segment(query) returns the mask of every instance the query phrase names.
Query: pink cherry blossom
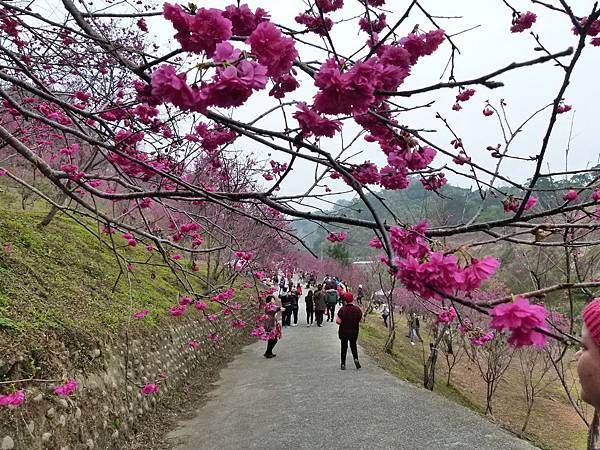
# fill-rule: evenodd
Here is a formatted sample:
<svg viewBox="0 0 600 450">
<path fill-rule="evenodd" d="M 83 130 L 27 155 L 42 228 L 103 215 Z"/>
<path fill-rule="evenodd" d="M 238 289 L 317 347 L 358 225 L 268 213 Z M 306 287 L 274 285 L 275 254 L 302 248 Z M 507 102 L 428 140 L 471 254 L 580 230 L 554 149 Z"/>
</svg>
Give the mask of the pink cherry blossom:
<svg viewBox="0 0 600 450">
<path fill-rule="evenodd" d="M 231 21 L 233 34 L 237 36 L 248 36 L 255 30 L 259 23 L 263 22 L 268 20 L 268 13 L 261 8 L 257 8 L 254 13 L 250 9 L 247 4 L 243 4 L 238 7 L 231 5 L 226 7 L 223 16 Z"/>
<path fill-rule="evenodd" d="M 563 200 L 569 202 L 574 200 L 577 199 L 578 195 L 577 191 L 573 190 L 570 190 L 563 195 Z"/>
<path fill-rule="evenodd" d="M 148 32 L 148 28 L 144 18 L 141 18 L 137 20 L 136 24 L 140 30 L 144 32 Z"/>
<path fill-rule="evenodd" d="M 375 237 L 371 239 L 369 243 L 370 247 L 374 248 L 379 249 L 383 247 L 383 245 L 381 241 L 378 237 Z"/>
<path fill-rule="evenodd" d="M 531 196 L 526 203 L 524 207 L 524 210 L 528 210 L 530 209 L 537 204 L 538 199 L 536 197 L 532 196 Z"/>
<path fill-rule="evenodd" d="M 204 302 L 199 300 L 195 302 L 195 308 L 199 311 L 203 311 L 207 309 L 208 305 Z"/>
<path fill-rule="evenodd" d="M 183 110 L 202 111 L 206 108 L 206 98 L 198 89 L 194 89 L 186 83 L 187 74 L 183 73 L 177 74 L 175 68 L 165 63 L 152 73 L 151 90 L 152 96 L 158 99 L 162 102 L 169 102 Z"/>
<path fill-rule="evenodd" d="M 328 240 L 333 243 L 337 242 L 341 242 L 345 240 L 347 236 L 347 232 L 341 232 L 337 233 L 329 233 L 326 238 Z"/>
<path fill-rule="evenodd" d="M 245 327 L 246 326 L 246 322 L 242 320 L 237 319 L 233 319 L 231 323 L 232 328 L 236 329 L 240 329 Z"/>
<path fill-rule="evenodd" d="M 316 0 L 315 2 L 318 7 L 319 8 L 320 8 L 323 13 L 327 13 L 335 11 L 342 8 L 344 4 L 344 0 Z"/>
<path fill-rule="evenodd" d="M 470 265 L 459 271 L 453 275 L 459 289 L 468 292 L 478 289 L 481 285 L 481 282 L 486 280 L 493 276 L 500 264 L 498 260 L 492 257 L 487 256 L 480 260 L 473 258 Z"/>
<path fill-rule="evenodd" d="M 281 32 L 270 22 L 262 22 L 254 30 L 246 42 L 251 48 L 252 53 L 257 56 L 259 63 L 267 67 L 267 75 L 275 78 L 283 75 L 290 71 L 294 62 L 298 56 L 293 39 L 283 36 Z"/>
<path fill-rule="evenodd" d="M 9 406 L 16 407 L 21 406 L 24 401 L 25 397 L 25 390 L 20 390 L 6 395 L 0 395 L 0 406 Z"/>
<path fill-rule="evenodd" d="M 378 184 L 381 177 L 377 165 L 368 161 L 358 166 L 351 172 L 354 179 L 360 183 L 365 185 L 368 184 Z"/>
<path fill-rule="evenodd" d="M 195 340 L 190 340 L 188 344 L 191 349 L 195 350 L 201 345 Z"/>
<path fill-rule="evenodd" d="M 150 310 L 149 310 L 146 309 L 139 312 L 132 314 L 132 317 L 138 319 L 144 318 L 146 316 L 151 313 Z"/>
<path fill-rule="evenodd" d="M 529 11 L 525 13 L 516 15 L 513 19 L 512 24 L 510 31 L 514 33 L 521 32 L 525 31 L 525 30 L 530 28 L 535 22 L 537 18 L 536 14 Z"/>
<path fill-rule="evenodd" d="M 65 385 L 59 386 L 54 389 L 54 393 L 61 396 L 68 396 L 72 394 L 77 388 L 79 383 L 75 380 L 69 380 Z"/>
<path fill-rule="evenodd" d="M 485 107 L 483 111 L 483 115 L 486 116 L 490 116 L 494 114 L 494 112 L 491 108 L 487 107 Z"/>
<path fill-rule="evenodd" d="M 5 244 L 3 247 L 3 251 L 6 253 L 11 253 L 15 250 L 14 249 L 13 245 L 9 243 L 10 244 Z"/>
<path fill-rule="evenodd" d="M 449 323 L 453 321 L 457 316 L 457 312 L 454 308 L 450 307 L 451 308 L 445 308 L 440 311 L 436 316 L 436 323 Z"/>
<path fill-rule="evenodd" d="M 182 316 L 187 310 L 187 306 L 185 305 L 177 305 L 179 306 L 170 307 L 168 310 L 169 315 L 176 317 Z"/>
<path fill-rule="evenodd" d="M 317 34 L 322 36 L 326 36 L 333 26 L 333 22 L 330 18 L 325 16 L 323 18 L 319 15 L 314 15 L 307 13 L 302 13 L 295 17 L 295 21 L 298 23 L 306 26 L 306 31 L 313 32 Z"/>
<path fill-rule="evenodd" d="M 334 137 L 335 133 L 340 131 L 342 123 L 338 120 L 330 120 L 322 117 L 316 112 L 308 108 L 307 104 L 302 102 L 297 105 L 299 110 L 292 115 L 299 123 L 302 130 L 305 136 L 326 137 Z"/>
<path fill-rule="evenodd" d="M 523 297 L 517 296 L 512 303 L 502 304 L 495 307 L 490 311 L 491 320 L 490 326 L 495 329 L 501 331 L 505 329 L 509 330 L 511 334 L 508 339 L 509 343 L 517 347 L 532 345 L 545 346 L 547 337 L 534 329 L 546 330 L 545 319 L 548 313 L 543 306 L 535 305 L 531 305 L 527 299 Z"/>
<path fill-rule="evenodd" d="M 178 31 L 175 37 L 180 44 L 183 50 L 198 53 L 204 52 L 209 58 L 213 56 L 217 44 L 229 40 L 232 35 L 232 24 L 230 20 L 224 17 L 221 11 L 213 8 L 209 9 L 201 8 L 197 10 L 195 15 L 191 15 L 186 12 L 178 5 L 172 5 L 165 2 L 163 14 L 165 18 L 172 22 L 173 27 Z"/>
<path fill-rule="evenodd" d="M 470 341 L 473 345 L 478 346 L 482 346 L 494 339 L 495 335 L 495 333 L 491 331 L 490 332 L 477 334 L 469 338 Z"/>
<path fill-rule="evenodd" d="M 193 299 L 191 297 L 187 296 L 182 296 L 179 301 L 179 305 L 181 305 L 182 306 L 191 304 L 193 301 Z"/>
<path fill-rule="evenodd" d="M 217 342 L 221 340 L 221 336 L 218 334 L 214 332 L 212 333 L 210 333 L 207 337 L 209 341 L 213 342 Z"/>
<path fill-rule="evenodd" d="M 572 106 L 571 105 L 561 104 L 557 107 L 557 114 L 562 114 L 571 110 L 572 108 Z"/>
<path fill-rule="evenodd" d="M 475 94 L 475 90 L 473 89 L 465 89 L 460 91 L 458 95 L 456 97 L 456 102 L 463 102 L 467 101 Z"/>
<path fill-rule="evenodd" d="M 147 395 L 160 392 L 160 387 L 153 383 L 149 383 L 149 384 L 144 385 L 141 391 L 143 395 Z"/>
</svg>

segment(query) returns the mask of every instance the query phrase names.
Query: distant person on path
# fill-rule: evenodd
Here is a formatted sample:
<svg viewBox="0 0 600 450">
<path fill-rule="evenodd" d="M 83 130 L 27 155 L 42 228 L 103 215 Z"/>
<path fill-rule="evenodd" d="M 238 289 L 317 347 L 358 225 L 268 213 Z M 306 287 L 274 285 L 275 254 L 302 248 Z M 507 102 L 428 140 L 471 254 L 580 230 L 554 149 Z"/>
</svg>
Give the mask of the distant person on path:
<svg viewBox="0 0 600 450">
<path fill-rule="evenodd" d="M 357 298 L 356 298 L 358 305 L 362 305 L 362 300 L 364 296 L 363 288 L 362 284 L 359 284 L 358 287 L 357 294 Z"/>
<path fill-rule="evenodd" d="M 361 368 L 358 357 L 357 342 L 359 331 L 359 326 L 362 315 L 361 309 L 353 303 L 354 299 L 352 293 L 346 292 L 344 295 L 344 304 L 338 312 L 336 321 L 339 325 L 338 335 L 341 342 L 341 370 L 345 370 L 346 357 L 349 344 L 353 357 L 355 365 L 357 369 Z"/>
<path fill-rule="evenodd" d="M 279 297 L 281 302 L 281 305 L 283 309 L 282 316 L 283 327 L 290 326 L 291 317 L 292 313 L 292 299 L 287 291 L 287 287 L 283 285 L 282 292 Z"/>
<path fill-rule="evenodd" d="M 588 449 L 597 449 L 598 415 L 600 408 L 600 303 L 600 299 L 595 299 L 585 307 L 582 313 L 583 323 L 581 345 L 581 349 L 576 353 L 577 365 L 577 370 L 581 387 L 581 399 L 596 408 L 594 418 L 590 427 Z"/>
<path fill-rule="evenodd" d="M 315 292 L 313 296 L 314 308 L 317 325 L 318 327 L 322 327 L 323 319 L 326 308 L 326 293 L 324 289 L 322 284 L 318 284 Z"/>
<path fill-rule="evenodd" d="M 339 298 L 338 293 L 336 289 L 330 289 L 326 291 L 326 295 L 327 311 L 328 321 L 332 322 L 334 321 L 335 313 L 336 306 Z"/>
<path fill-rule="evenodd" d="M 282 275 L 282 277 L 279 282 L 279 294 L 281 295 L 282 292 L 285 287 L 285 279 Z"/>
<path fill-rule="evenodd" d="M 300 283 L 298 283 L 296 287 L 296 294 L 299 296 L 297 297 L 301 297 L 303 292 L 302 288 Z"/>
<path fill-rule="evenodd" d="M 306 309 L 307 319 L 307 327 L 309 327 L 313 324 L 314 320 L 314 295 L 312 290 L 309 290 L 305 298 Z"/>
<path fill-rule="evenodd" d="M 288 294 L 291 301 L 291 312 L 293 315 L 293 322 L 291 326 L 296 327 L 298 322 L 299 300 L 299 295 L 298 295 L 296 290 L 293 290 Z"/>
<path fill-rule="evenodd" d="M 381 313 L 384 323 L 384 325 L 387 329 L 388 327 L 388 320 L 390 313 L 389 306 L 386 304 L 385 304 L 382 311 L 382 315 Z"/>
<path fill-rule="evenodd" d="M 264 352 L 264 357 L 269 359 L 277 356 L 273 353 L 273 349 L 282 335 L 281 326 L 275 315 L 282 309 L 275 304 L 275 298 L 269 295 L 266 299 L 267 303 L 265 307 L 265 313 L 267 317 L 263 324 L 267 337 L 267 346 L 265 354 Z"/>
</svg>

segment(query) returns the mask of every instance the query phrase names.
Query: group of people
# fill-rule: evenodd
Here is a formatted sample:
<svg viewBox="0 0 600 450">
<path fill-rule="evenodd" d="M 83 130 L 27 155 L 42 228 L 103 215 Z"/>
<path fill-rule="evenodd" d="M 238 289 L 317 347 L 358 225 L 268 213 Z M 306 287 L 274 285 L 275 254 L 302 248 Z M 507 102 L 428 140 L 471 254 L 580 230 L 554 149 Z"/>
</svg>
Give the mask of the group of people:
<svg viewBox="0 0 600 450">
<path fill-rule="evenodd" d="M 309 288 L 304 299 L 306 307 L 306 319 L 307 327 L 312 326 L 316 320 L 317 327 L 322 327 L 325 314 L 328 322 L 336 322 L 339 326 L 338 334 L 341 344 L 341 369 L 345 371 L 346 355 L 349 347 L 353 356 L 354 363 L 357 369 L 361 367 L 358 357 L 357 341 L 359 332 L 359 325 L 363 314 L 361 308 L 354 304 L 354 296 L 344 284 L 340 289 L 340 282 L 331 277 L 327 276 L 321 284 L 317 285 L 314 291 Z M 303 292 L 300 282 L 295 287 L 285 282 L 285 277 L 283 285 L 279 280 L 279 298 L 281 306 L 277 305 L 274 296 L 268 296 L 266 300 L 265 313 L 266 319 L 262 322 L 267 334 L 267 348 L 264 355 L 267 359 L 277 356 L 272 352 L 276 344 L 281 337 L 283 328 L 290 326 L 295 327 L 298 323 L 299 302 Z M 277 312 L 281 312 L 282 320 L 280 324 L 276 317 Z M 341 305 L 336 316 L 336 306 Z"/>
</svg>

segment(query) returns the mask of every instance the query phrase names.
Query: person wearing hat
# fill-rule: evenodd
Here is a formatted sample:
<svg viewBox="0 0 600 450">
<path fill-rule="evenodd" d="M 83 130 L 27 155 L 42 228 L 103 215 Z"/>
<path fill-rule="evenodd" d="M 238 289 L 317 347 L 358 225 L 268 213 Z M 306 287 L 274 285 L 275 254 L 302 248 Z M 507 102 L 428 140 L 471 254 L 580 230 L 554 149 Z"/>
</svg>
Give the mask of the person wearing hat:
<svg viewBox="0 0 600 450">
<path fill-rule="evenodd" d="M 357 297 L 356 299 L 358 304 L 361 305 L 362 305 L 362 300 L 364 296 L 363 292 L 363 288 L 362 284 L 359 284 L 358 287 L 357 293 Z"/>
<path fill-rule="evenodd" d="M 581 387 L 581 398 L 586 402 L 595 408 L 594 420 L 590 429 L 588 448 L 595 450 L 598 427 L 598 413 L 600 410 L 600 298 L 596 298 L 584 308 L 582 313 L 583 323 L 581 345 L 581 349 L 576 353 L 577 363 L 577 370 Z"/>
<path fill-rule="evenodd" d="M 338 335 L 341 342 L 341 370 L 345 370 L 346 356 L 349 344 L 351 350 L 356 368 L 360 370 L 361 366 L 358 357 L 357 342 L 359 331 L 359 326 L 362 316 L 362 312 L 360 308 L 354 304 L 354 299 L 351 292 L 344 292 L 343 297 L 344 304 L 339 310 L 337 314 L 336 322 L 339 326 Z"/>
</svg>

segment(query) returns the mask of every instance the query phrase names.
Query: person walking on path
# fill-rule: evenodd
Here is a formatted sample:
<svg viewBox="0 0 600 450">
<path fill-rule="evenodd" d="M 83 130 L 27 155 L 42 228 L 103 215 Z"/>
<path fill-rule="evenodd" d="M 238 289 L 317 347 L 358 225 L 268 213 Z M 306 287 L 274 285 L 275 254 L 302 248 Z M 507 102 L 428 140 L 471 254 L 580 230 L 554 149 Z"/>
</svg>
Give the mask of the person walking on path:
<svg viewBox="0 0 600 450">
<path fill-rule="evenodd" d="M 299 296 L 296 290 L 294 290 L 288 294 L 291 301 L 291 312 L 293 315 L 293 322 L 291 326 L 296 327 L 298 322 L 299 302 Z"/>
<path fill-rule="evenodd" d="M 358 287 L 357 294 L 357 298 L 356 298 L 358 305 L 362 305 L 362 300 L 364 296 L 363 288 L 362 284 L 359 284 Z"/>
<path fill-rule="evenodd" d="M 318 327 L 322 327 L 323 319 L 326 308 L 326 293 L 321 284 L 317 285 L 316 290 L 313 296 L 314 309 L 317 325 Z"/>
<path fill-rule="evenodd" d="M 307 319 L 307 327 L 309 327 L 313 324 L 314 320 L 314 295 L 312 290 L 308 290 L 307 294 L 305 298 L 306 309 Z"/>
<path fill-rule="evenodd" d="M 282 315 L 282 319 L 283 327 L 291 326 L 290 324 L 292 313 L 292 297 L 288 294 L 286 285 L 282 287 L 282 292 L 279 297 L 281 302 L 281 306 L 283 309 Z"/>
<path fill-rule="evenodd" d="M 338 293 L 336 289 L 329 289 L 326 293 L 327 313 L 327 317 L 328 315 L 327 321 L 334 322 L 335 312 L 336 306 L 339 298 Z"/>
<path fill-rule="evenodd" d="M 382 311 L 382 317 L 384 322 L 384 326 L 387 328 L 388 328 L 388 319 L 390 314 L 389 307 L 387 304 L 385 304 Z"/>
<path fill-rule="evenodd" d="M 281 295 L 286 284 L 285 280 L 286 279 L 282 276 L 279 282 L 279 294 Z"/>
<path fill-rule="evenodd" d="M 266 299 L 265 313 L 267 317 L 263 324 L 265 331 L 265 336 L 267 340 L 267 347 L 263 357 L 270 359 L 276 356 L 273 352 L 275 346 L 282 335 L 282 328 L 280 322 L 277 320 L 276 315 L 281 309 L 275 302 L 275 298 L 269 295 Z"/>
<path fill-rule="evenodd" d="M 582 313 L 583 323 L 581 343 L 581 349 L 576 353 L 577 365 L 577 370 L 581 387 L 581 398 L 587 403 L 591 405 L 595 408 L 594 416 L 589 430 L 588 441 L 588 449 L 597 449 L 597 444 L 600 406 L 600 378 L 598 375 L 600 372 L 600 298 L 596 298 L 584 308 Z"/>
<path fill-rule="evenodd" d="M 339 325 L 338 335 L 341 342 L 341 370 L 345 370 L 346 357 L 349 344 L 351 350 L 356 368 L 360 370 L 361 366 L 358 357 L 357 342 L 359 331 L 359 326 L 362 315 L 361 309 L 353 303 L 354 299 L 351 292 L 344 292 L 344 304 L 338 312 L 336 321 Z"/>
</svg>

